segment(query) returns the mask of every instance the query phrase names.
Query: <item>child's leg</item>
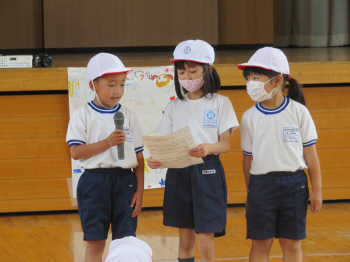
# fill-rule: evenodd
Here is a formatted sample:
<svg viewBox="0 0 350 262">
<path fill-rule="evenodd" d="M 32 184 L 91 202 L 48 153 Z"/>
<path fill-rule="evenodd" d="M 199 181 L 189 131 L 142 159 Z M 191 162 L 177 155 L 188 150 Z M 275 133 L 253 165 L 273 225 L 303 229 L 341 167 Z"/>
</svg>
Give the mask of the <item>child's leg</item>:
<svg viewBox="0 0 350 262">
<path fill-rule="evenodd" d="M 269 238 L 271 239 L 261 240 L 252 240 L 252 246 L 250 252 L 249 258 L 249 262 L 268 262 L 269 260 L 269 256 L 270 252 L 273 242 L 274 238 Z"/>
<path fill-rule="evenodd" d="M 182 259 L 193 258 L 194 256 L 194 252 L 196 241 L 196 235 L 194 229 L 180 228 L 179 229 L 179 258 Z"/>
<path fill-rule="evenodd" d="M 102 262 L 102 257 L 105 246 L 105 240 L 100 240 L 102 241 L 86 241 L 86 245 L 85 262 Z"/>
<path fill-rule="evenodd" d="M 283 253 L 283 261 L 286 262 L 300 262 L 302 261 L 302 257 L 301 240 L 288 239 L 284 238 L 280 238 L 279 240 Z"/>
<path fill-rule="evenodd" d="M 201 261 L 204 262 L 215 262 L 215 254 L 214 237 L 214 233 L 199 233 L 199 235 L 198 246 L 201 257 Z"/>
</svg>

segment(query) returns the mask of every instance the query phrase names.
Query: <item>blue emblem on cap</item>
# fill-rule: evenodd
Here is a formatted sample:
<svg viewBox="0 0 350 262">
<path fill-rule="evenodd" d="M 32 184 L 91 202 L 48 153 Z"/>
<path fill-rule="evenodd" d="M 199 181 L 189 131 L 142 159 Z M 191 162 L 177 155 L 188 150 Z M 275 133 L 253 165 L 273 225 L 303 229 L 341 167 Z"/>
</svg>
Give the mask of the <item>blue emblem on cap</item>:
<svg viewBox="0 0 350 262">
<path fill-rule="evenodd" d="M 191 48 L 188 46 L 186 46 L 183 51 L 185 54 L 189 54 L 191 52 Z"/>
</svg>

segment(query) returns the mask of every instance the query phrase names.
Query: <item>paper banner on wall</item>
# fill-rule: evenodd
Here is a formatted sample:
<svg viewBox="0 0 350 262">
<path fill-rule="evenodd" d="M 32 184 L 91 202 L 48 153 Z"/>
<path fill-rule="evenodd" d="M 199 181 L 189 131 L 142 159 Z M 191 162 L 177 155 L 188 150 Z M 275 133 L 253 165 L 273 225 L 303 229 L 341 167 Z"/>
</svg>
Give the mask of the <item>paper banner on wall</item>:
<svg viewBox="0 0 350 262">
<path fill-rule="evenodd" d="M 173 77 L 173 66 L 168 66 L 164 67 L 156 67 L 136 68 L 127 74 L 127 80 L 124 89 L 124 94 L 119 103 L 130 109 L 136 114 L 144 136 L 158 136 L 156 129 L 163 115 L 167 103 L 175 99 L 176 95 Z M 68 68 L 69 111 L 71 115 L 77 108 L 94 99 L 95 93 L 89 87 L 86 77 L 86 68 Z M 165 179 L 166 169 L 160 169 L 154 170 L 149 168 L 146 163 L 147 159 L 151 156 L 145 145 L 144 151 L 145 167 L 145 189 L 159 188 L 165 186 Z M 76 198 L 76 189 L 78 181 L 83 171 L 72 158 L 72 173 L 73 197 Z"/>
</svg>

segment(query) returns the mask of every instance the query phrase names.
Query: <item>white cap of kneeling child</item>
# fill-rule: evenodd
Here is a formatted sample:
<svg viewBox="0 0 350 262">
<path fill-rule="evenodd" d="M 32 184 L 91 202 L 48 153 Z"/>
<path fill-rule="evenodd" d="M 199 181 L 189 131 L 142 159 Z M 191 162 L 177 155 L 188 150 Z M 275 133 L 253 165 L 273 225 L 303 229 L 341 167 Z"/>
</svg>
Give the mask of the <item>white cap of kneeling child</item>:
<svg viewBox="0 0 350 262">
<path fill-rule="evenodd" d="M 152 251 L 148 244 L 142 241 L 137 238 L 132 236 L 128 236 L 121 239 L 117 239 L 112 241 L 110 245 L 108 254 L 103 262 L 152 262 Z"/>
</svg>

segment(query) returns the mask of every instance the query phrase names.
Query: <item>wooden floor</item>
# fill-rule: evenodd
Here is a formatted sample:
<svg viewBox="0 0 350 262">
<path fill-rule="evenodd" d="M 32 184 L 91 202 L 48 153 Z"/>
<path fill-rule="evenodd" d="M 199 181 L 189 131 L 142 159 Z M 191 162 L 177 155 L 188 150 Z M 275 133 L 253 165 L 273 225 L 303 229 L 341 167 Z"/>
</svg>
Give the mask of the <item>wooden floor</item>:
<svg viewBox="0 0 350 262">
<path fill-rule="evenodd" d="M 85 247 L 78 214 L 36 215 L 0 216 L 0 262 L 31 261 L 83 262 L 84 258 Z M 318 214 L 308 216 L 307 229 L 307 239 L 302 241 L 304 261 L 324 262 L 331 261 L 350 261 L 350 203 L 338 203 L 336 204 L 324 204 L 322 212 Z M 137 237 L 146 242 L 152 247 L 154 261 L 165 261 L 169 262 L 176 261 L 178 244 L 177 229 L 162 226 L 162 211 L 143 211 L 139 217 Z M 243 207 L 230 207 L 228 213 L 227 236 L 216 239 L 216 247 L 217 261 L 235 262 L 240 261 L 248 261 L 248 255 L 250 247 L 250 240 L 245 240 L 245 212 Z M 276 239 L 272 249 L 270 262 L 282 261 L 281 250 Z M 197 248 L 195 256 L 200 262 Z M 111 234 L 107 243 L 110 243 Z"/>
</svg>

